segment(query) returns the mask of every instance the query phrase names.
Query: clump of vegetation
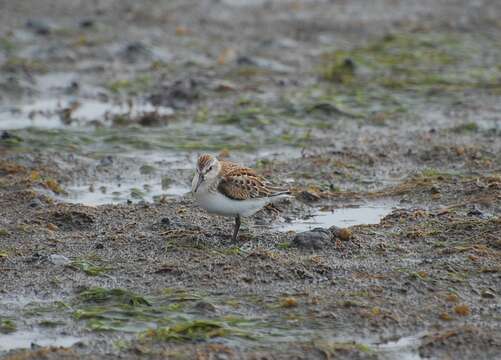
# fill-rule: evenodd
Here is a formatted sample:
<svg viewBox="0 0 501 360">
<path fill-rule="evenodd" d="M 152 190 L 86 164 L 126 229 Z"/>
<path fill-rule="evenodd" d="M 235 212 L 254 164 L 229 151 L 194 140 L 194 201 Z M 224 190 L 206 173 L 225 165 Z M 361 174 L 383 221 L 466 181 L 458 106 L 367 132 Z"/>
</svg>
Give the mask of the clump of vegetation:
<svg viewBox="0 0 501 360">
<path fill-rule="evenodd" d="M 73 317 L 78 320 L 87 320 L 87 327 L 92 330 L 97 331 L 114 331 L 137 332 L 145 330 L 151 321 L 159 320 L 162 316 L 162 312 L 160 308 L 154 308 L 151 301 L 140 295 L 127 290 L 118 288 L 108 289 L 99 287 L 95 287 L 84 291 L 78 295 L 77 301 L 88 304 L 73 311 Z"/>
<path fill-rule="evenodd" d="M 171 288 L 168 288 L 164 289 L 163 294 L 168 300 L 173 301 L 179 302 L 194 301 L 200 300 L 202 299 L 202 295 L 183 289 Z"/>
<path fill-rule="evenodd" d="M 354 80 L 355 74 L 355 65 L 354 61 L 350 58 L 341 58 L 338 56 L 334 56 L 321 70 L 321 75 L 324 79 L 335 82 L 340 83 L 349 83 Z"/>
<path fill-rule="evenodd" d="M 98 276 L 102 275 L 108 271 L 112 269 L 111 267 L 95 265 L 95 264 L 87 260 L 83 259 L 79 259 L 72 261 L 68 266 L 81 271 L 90 276 Z"/>
<path fill-rule="evenodd" d="M 155 173 L 156 172 L 156 168 L 152 165 L 147 164 L 143 164 L 139 169 L 140 173 L 144 175 L 150 175 Z M 163 180 L 162 178 L 162 182 L 163 184 Z"/>
<path fill-rule="evenodd" d="M 0 51 L 2 51 L 8 54 L 13 53 L 16 47 L 15 45 L 9 38 L 5 37 L 0 37 Z"/>
<path fill-rule="evenodd" d="M 156 340 L 167 341 L 194 341 L 205 340 L 217 337 L 237 336 L 240 337 L 252 338 L 252 336 L 247 332 L 229 325 L 227 322 L 219 320 L 193 320 L 191 321 L 181 322 L 170 326 L 162 327 L 155 329 L 151 329 L 145 332 L 143 336 L 144 338 L 148 337 Z"/>
<path fill-rule="evenodd" d="M 219 115 L 216 119 L 216 122 L 220 124 L 229 125 L 250 126 L 269 125 L 271 122 L 270 117 L 266 110 L 262 108 L 258 107 L 245 107 L 237 110 L 232 113 Z"/>
<path fill-rule="evenodd" d="M 118 127 L 122 127 L 134 125 L 138 125 L 146 127 L 154 127 L 164 125 L 168 123 L 171 117 L 169 116 L 160 114 L 158 111 L 151 111 L 149 112 L 145 112 L 136 116 L 131 116 L 131 114 L 118 114 L 112 118 L 112 122 L 113 126 Z"/>
<path fill-rule="evenodd" d="M 432 179 L 444 179 L 452 177 L 454 174 L 450 172 L 445 172 L 441 170 L 433 168 L 427 168 L 421 171 L 420 177 L 422 177 Z"/>
<path fill-rule="evenodd" d="M 151 305 L 150 302 L 143 297 L 127 290 L 118 288 L 112 289 L 107 289 L 99 287 L 95 287 L 84 291 L 79 294 L 79 300 L 86 302 L 95 302 L 100 303 L 110 301 L 120 304 L 125 304 L 134 306 L 141 305 Z"/>
<path fill-rule="evenodd" d="M 0 333 L 6 334 L 14 332 L 17 330 L 16 324 L 11 320 L 9 319 L 1 319 L 0 317 Z"/>
<path fill-rule="evenodd" d="M 338 355 L 345 354 L 353 352 L 357 352 L 367 354 L 371 354 L 375 351 L 369 346 L 365 344 L 354 342 L 335 342 L 322 340 L 320 341 L 316 341 L 315 344 L 316 347 L 323 350 L 327 355 Z"/>
<path fill-rule="evenodd" d="M 298 302 L 296 298 L 292 297 L 285 297 L 280 300 L 280 306 L 284 308 L 293 308 L 298 306 Z"/>
<path fill-rule="evenodd" d="M 43 320 L 38 323 L 39 326 L 49 328 L 53 328 L 64 325 L 65 323 L 61 321 L 45 320 Z"/>
<path fill-rule="evenodd" d="M 325 80 L 341 84 L 358 87 L 370 84 L 390 89 L 423 89 L 438 88 L 450 90 L 483 87 L 487 84 L 494 86 L 499 86 L 495 77 L 487 76 L 485 68 L 481 68 L 469 57 L 465 57 L 464 47 L 468 46 L 471 39 L 459 38 L 446 34 L 424 33 L 413 33 L 411 34 L 391 34 L 369 44 L 349 50 L 335 50 L 324 55 L 323 65 L 320 70 L 320 76 Z M 469 71 L 458 70 L 468 62 L 472 63 L 468 66 Z"/>
<path fill-rule="evenodd" d="M 113 81 L 108 84 L 108 88 L 113 92 L 116 93 L 139 94 L 147 90 L 151 85 L 153 80 L 150 75 L 142 75 L 132 79 L 121 79 Z"/>
<path fill-rule="evenodd" d="M 13 56 L 7 59 L 7 61 L 3 63 L 0 67 L 0 71 L 11 72 L 18 72 L 23 71 L 31 73 L 43 73 L 47 72 L 47 66 L 43 62 L 36 60 L 22 58 Z"/>
<path fill-rule="evenodd" d="M 477 132 L 479 129 L 477 123 L 473 122 L 469 122 L 467 123 L 461 124 L 451 129 L 453 131 L 452 132 L 460 134 L 464 133 L 468 133 Z"/>
<path fill-rule="evenodd" d="M 130 194 L 132 198 L 141 200 L 142 199 L 146 196 L 146 193 L 140 189 L 138 188 L 131 188 L 130 190 Z"/>
</svg>

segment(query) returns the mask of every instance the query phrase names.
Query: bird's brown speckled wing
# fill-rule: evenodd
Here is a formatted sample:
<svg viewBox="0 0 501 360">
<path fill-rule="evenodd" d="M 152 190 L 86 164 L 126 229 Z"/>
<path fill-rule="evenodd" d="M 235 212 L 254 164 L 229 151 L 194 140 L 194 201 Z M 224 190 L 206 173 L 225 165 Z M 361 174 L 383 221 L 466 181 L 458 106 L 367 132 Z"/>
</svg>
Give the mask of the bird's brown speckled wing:
<svg viewBox="0 0 501 360">
<path fill-rule="evenodd" d="M 223 194 L 228 197 L 235 200 L 242 200 L 272 196 L 277 191 L 265 179 L 255 173 L 252 169 L 240 166 L 231 162 L 221 161 L 222 167 L 221 172 L 222 178 L 218 186 L 218 190 Z"/>
</svg>

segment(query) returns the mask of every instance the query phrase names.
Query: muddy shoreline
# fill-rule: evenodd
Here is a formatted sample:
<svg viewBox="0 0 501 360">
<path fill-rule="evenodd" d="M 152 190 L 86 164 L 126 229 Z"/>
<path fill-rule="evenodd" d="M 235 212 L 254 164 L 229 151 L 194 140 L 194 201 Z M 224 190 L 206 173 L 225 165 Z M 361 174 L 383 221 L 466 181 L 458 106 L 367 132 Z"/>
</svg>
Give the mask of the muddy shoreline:
<svg viewBox="0 0 501 360">
<path fill-rule="evenodd" d="M 501 357 L 501 90 L 500 5 L 495 1 L 414 2 L 410 1 L 243 1 L 161 2 L 151 0 L 140 4 L 132 1 L 67 2 L 63 1 L 0 1 L 0 180 L 0 359 L 131 359 L 135 358 L 210 359 L 428 359 L 489 359 Z M 232 220 L 208 215 L 196 206 L 189 192 L 195 158 L 204 151 L 253 167 L 261 174 L 290 187 L 295 198 L 281 205 L 281 214 L 259 213 L 243 223 L 240 244 L 231 244 Z M 297 233 L 323 227 L 315 241 L 297 239 Z M 342 234 L 331 225 L 349 228 Z"/>
</svg>

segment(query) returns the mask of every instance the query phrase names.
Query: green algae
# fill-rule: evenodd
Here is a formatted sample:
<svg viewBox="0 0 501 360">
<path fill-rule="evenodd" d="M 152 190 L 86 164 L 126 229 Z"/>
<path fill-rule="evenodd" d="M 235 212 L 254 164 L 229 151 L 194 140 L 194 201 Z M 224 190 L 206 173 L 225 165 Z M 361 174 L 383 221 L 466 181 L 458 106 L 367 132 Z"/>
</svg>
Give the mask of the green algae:
<svg viewBox="0 0 501 360">
<path fill-rule="evenodd" d="M 0 333 L 6 334 L 15 332 L 16 330 L 17 332 L 17 327 L 14 321 L 10 319 L 2 318 L 0 318 Z"/>
<path fill-rule="evenodd" d="M 108 289 L 96 287 L 84 291 L 80 293 L 78 297 L 81 301 L 86 302 L 104 302 L 111 301 L 115 303 L 131 305 L 131 306 L 142 305 L 151 305 L 150 302 L 143 297 L 127 290 L 117 288 L 115 289 Z"/>
<path fill-rule="evenodd" d="M 214 320 L 200 319 L 175 323 L 169 326 L 162 327 L 155 329 L 151 329 L 147 331 L 142 335 L 143 339 L 147 337 L 159 341 L 197 341 L 206 340 L 217 337 L 242 337 L 250 339 L 256 338 L 250 333 L 234 326 L 240 322 L 234 319 L 230 322 L 225 320 Z"/>
<path fill-rule="evenodd" d="M 111 267 L 97 265 L 92 262 L 85 259 L 77 259 L 73 261 L 72 261 L 68 266 L 81 271 L 90 276 L 99 276 L 104 275 L 104 274 L 112 269 Z"/>
<path fill-rule="evenodd" d="M 348 342 L 348 341 L 341 342 L 324 340 L 315 340 L 314 343 L 315 347 L 322 350 L 325 354 L 336 355 L 346 354 L 346 352 L 359 352 L 367 354 L 372 354 L 376 352 L 370 345 L 352 341 Z"/>
<path fill-rule="evenodd" d="M 19 72 L 24 71 L 34 73 L 46 73 L 48 69 L 45 63 L 41 61 L 33 59 L 28 59 L 20 57 L 15 56 L 11 56 L 0 66 L 0 70 L 7 72 Z"/>
<path fill-rule="evenodd" d="M 162 293 L 152 296 L 143 296 L 124 289 L 91 288 L 80 293 L 73 303 L 71 311 L 72 317 L 78 321 L 84 321 L 88 329 L 94 331 L 112 331 L 136 333 L 141 341 L 187 342 L 208 340 L 216 337 L 245 339 L 251 341 L 281 341 L 287 329 L 278 325 L 274 317 L 267 321 L 254 316 L 248 317 L 242 316 L 240 309 L 247 304 L 240 299 L 224 298 L 216 296 L 194 292 L 186 289 L 174 288 L 165 289 Z M 224 308 L 225 312 L 221 314 L 219 310 Z M 239 308 L 239 312 L 234 311 Z"/>
<path fill-rule="evenodd" d="M 4 37 L 0 37 L 0 51 L 5 52 L 3 53 L 9 54 L 13 53 L 16 49 L 16 44 L 7 37 L 3 36 Z"/>
<path fill-rule="evenodd" d="M 459 134 L 470 133 L 474 133 L 479 131 L 479 127 L 477 123 L 473 122 L 468 122 L 456 126 L 451 129 L 452 132 Z"/>
<path fill-rule="evenodd" d="M 344 81 L 348 75 L 350 80 L 355 81 L 355 66 L 364 66 L 380 75 L 386 72 L 385 76 L 381 76 L 381 80 L 385 86 L 393 87 L 397 84 L 416 83 L 433 83 L 442 78 L 432 78 L 426 73 L 419 75 L 423 69 L 439 71 L 444 65 L 450 66 L 460 61 L 448 52 L 446 47 L 440 46 L 446 43 L 450 44 L 452 40 L 446 36 L 440 35 L 433 36 L 429 34 L 402 34 L 400 35 L 390 35 L 361 47 L 350 50 L 338 50 L 325 55 L 325 65 L 322 74 L 325 79 L 331 81 Z M 396 83 L 385 83 L 388 79 Z"/>
<path fill-rule="evenodd" d="M 478 56 L 481 52 L 475 51 L 479 43 L 485 43 L 493 40 L 481 36 L 477 39 L 473 36 L 443 33 L 424 33 L 411 33 L 391 34 L 362 46 L 356 47 L 350 50 L 334 50 L 325 54 L 319 72 L 321 78 L 327 81 L 338 84 L 348 89 L 359 89 L 367 88 L 374 92 L 383 92 L 388 90 L 405 91 L 414 90 L 422 93 L 423 95 L 459 91 L 466 89 L 491 88 L 500 88 L 501 72 L 493 65 L 480 64 Z"/>
<path fill-rule="evenodd" d="M 46 319 L 41 321 L 38 324 L 39 326 L 47 328 L 53 328 L 65 325 L 65 322 L 61 321 L 49 320 Z"/>
<path fill-rule="evenodd" d="M 107 86 L 110 91 L 114 93 L 141 94 L 145 92 L 151 86 L 153 82 L 153 77 L 149 74 L 143 74 L 131 79 L 118 79 L 110 82 Z"/>
</svg>

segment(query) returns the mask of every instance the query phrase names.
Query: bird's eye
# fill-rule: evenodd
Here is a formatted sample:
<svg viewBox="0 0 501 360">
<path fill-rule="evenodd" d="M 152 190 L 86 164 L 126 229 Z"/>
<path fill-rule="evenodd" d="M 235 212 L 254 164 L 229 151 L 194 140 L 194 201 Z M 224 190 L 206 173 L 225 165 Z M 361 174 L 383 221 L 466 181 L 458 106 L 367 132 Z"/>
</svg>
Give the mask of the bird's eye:
<svg viewBox="0 0 501 360">
<path fill-rule="evenodd" d="M 208 170 L 209 171 L 211 171 L 213 167 L 214 166 L 210 166 Z"/>
</svg>

